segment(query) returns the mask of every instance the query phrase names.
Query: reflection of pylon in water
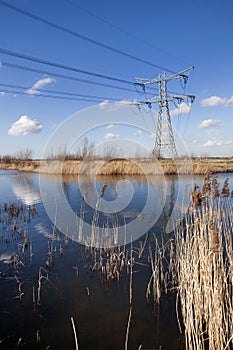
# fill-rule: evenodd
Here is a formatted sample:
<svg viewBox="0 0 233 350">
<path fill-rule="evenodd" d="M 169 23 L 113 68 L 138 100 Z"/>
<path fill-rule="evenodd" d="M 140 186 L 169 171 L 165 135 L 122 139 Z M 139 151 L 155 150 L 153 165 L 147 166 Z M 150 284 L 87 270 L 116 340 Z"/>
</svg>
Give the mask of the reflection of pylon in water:
<svg viewBox="0 0 233 350">
<path fill-rule="evenodd" d="M 159 103 L 157 126 L 155 136 L 155 142 L 153 151 L 154 155 L 158 158 L 168 156 L 166 157 L 177 158 L 178 155 L 171 121 L 169 106 L 169 102 L 172 101 L 180 103 L 187 100 L 193 102 L 195 98 L 193 95 L 189 95 L 181 94 L 171 93 L 167 91 L 167 83 L 174 80 L 182 79 L 185 86 L 188 79 L 187 73 L 194 67 L 191 67 L 181 72 L 176 74 L 170 75 L 164 72 L 160 73 L 158 79 L 152 79 L 148 80 L 144 79 L 136 78 L 137 82 L 134 83 L 142 87 L 145 92 L 146 86 L 153 84 L 158 84 L 159 88 L 159 94 L 146 101 L 140 101 L 135 104 L 140 105 L 146 104 L 151 108 L 153 103 Z"/>
<path fill-rule="evenodd" d="M 162 223 L 164 232 L 172 232 L 173 222 L 174 218 L 172 217 L 173 211 L 175 205 L 176 195 L 176 183 L 174 178 L 168 178 L 167 185 L 168 185 L 167 192 L 167 196 L 165 205 L 163 209 L 162 216 Z"/>
</svg>

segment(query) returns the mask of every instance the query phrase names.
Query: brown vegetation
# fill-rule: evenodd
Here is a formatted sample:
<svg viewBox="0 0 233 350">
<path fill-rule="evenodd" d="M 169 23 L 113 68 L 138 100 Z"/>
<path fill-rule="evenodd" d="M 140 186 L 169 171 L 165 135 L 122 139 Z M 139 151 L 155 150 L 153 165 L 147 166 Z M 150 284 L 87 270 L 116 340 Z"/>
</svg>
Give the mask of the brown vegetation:
<svg viewBox="0 0 233 350">
<path fill-rule="evenodd" d="M 199 175 L 212 173 L 233 172 L 233 158 L 205 158 L 183 159 L 179 159 L 175 161 L 171 159 L 160 159 L 158 160 L 145 158 L 143 159 L 112 159 L 108 161 L 98 159 L 76 160 L 35 160 L 23 159 L 25 160 L 5 159 L 3 157 L 0 163 L 0 168 L 3 169 L 25 171 L 57 174 L 61 173 L 68 175 L 84 174 L 95 175 L 147 175 L 170 174 L 194 174 Z"/>
<path fill-rule="evenodd" d="M 185 337 L 185 349 L 196 350 L 215 350 L 219 349 L 230 350 L 233 345 L 233 306 L 232 297 L 233 293 L 232 226 L 232 208 L 228 183 L 228 178 L 219 192 L 217 179 L 206 176 L 201 191 L 196 185 L 191 194 L 191 201 L 190 208 L 178 227 L 174 230 L 174 237 L 165 244 L 159 244 L 157 237 L 155 249 L 150 251 L 150 261 L 152 274 L 147 289 L 147 299 L 152 294 L 155 302 L 160 303 L 161 292 L 176 292 L 177 300 L 177 315 L 180 331 Z"/>
</svg>

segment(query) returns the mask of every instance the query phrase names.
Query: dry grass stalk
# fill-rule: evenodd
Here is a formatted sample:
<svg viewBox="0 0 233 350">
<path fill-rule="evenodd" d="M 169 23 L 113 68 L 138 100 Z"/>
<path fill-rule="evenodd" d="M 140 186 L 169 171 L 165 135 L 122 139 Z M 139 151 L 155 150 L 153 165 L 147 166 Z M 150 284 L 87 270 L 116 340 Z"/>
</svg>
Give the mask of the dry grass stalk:
<svg viewBox="0 0 233 350">
<path fill-rule="evenodd" d="M 154 251 L 154 257 L 151 245 L 149 245 L 149 254 L 148 258 L 152 272 L 152 274 L 147 286 L 146 294 L 146 298 L 149 303 L 151 292 L 151 288 L 152 290 L 154 302 L 155 302 L 159 305 L 162 291 L 166 293 L 168 292 L 168 286 L 170 273 L 169 270 L 169 262 L 167 261 L 166 254 L 168 247 L 169 246 L 162 243 L 161 245 L 158 240 L 154 235 L 155 244 Z"/>
<path fill-rule="evenodd" d="M 177 291 L 177 315 L 180 332 L 184 328 L 186 350 L 229 350 L 233 348 L 233 252 L 233 214 L 228 181 L 224 182 L 223 188 L 220 193 L 218 178 L 211 179 L 210 176 L 206 176 L 202 190 L 195 186 L 191 196 L 191 205 L 188 212 L 179 227 L 175 228 L 174 237 L 166 244 L 160 244 L 155 237 L 155 247 L 149 246 L 149 253 L 148 258 L 152 272 L 147 288 L 146 296 L 148 301 L 152 290 L 154 301 L 160 303 L 161 292 Z M 178 316 L 179 311 L 179 304 L 182 318 L 181 323 Z"/>
<path fill-rule="evenodd" d="M 76 329 L 73 317 L 71 317 L 71 321 L 73 329 L 75 340 L 75 349 L 78 350 L 78 343 L 77 338 Z"/>
<path fill-rule="evenodd" d="M 126 332 L 125 343 L 125 350 L 129 349 L 128 348 L 128 344 L 130 327 L 132 315 L 133 301 L 133 254 L 132 243 L 131 241 L 130 256 L 130 260 L 128 261 L 130 268 L 129 277 L 130 281 L 129 290 L 129 314 L 127 326 Z"/>
<path fill-rule="evenodd" d="M 231 339 L 233 327 L 233 303 L 232 299 L 233 291 L 233 282 L 232 237 L 232 224 L 226 218 L 232 216 L 232 210 L 228 205 L 227 209 L 231 211 L 225 214 L 225 218 L 222 215 L 226 208 L 225 201 L 219 199 L 215 202 L 208 202 L 204 204 L 198 210 L 194 207 L 191 208 L 186 219 L 186 227 L 182 226 L 176 230 L 175 236 L 176 240 L 176 256 L 178 287 L 178 295 L 180 300 L 183 323 L 185 328 L 186 348 L 194 350 L 217 349 L 230 349 L 233 344 Z"/>
<path fill-rule="evenodd" d="M 39 270 L 38 282 L 37 297 L 37 306 L 40 306 L 41 302 L 41 296 L 42 282 L 44 279 L 47 283 L 49 280 L 48 275 L 48 271 L 47 271 L 42 267 L 40 267 Z"/>
</svg>

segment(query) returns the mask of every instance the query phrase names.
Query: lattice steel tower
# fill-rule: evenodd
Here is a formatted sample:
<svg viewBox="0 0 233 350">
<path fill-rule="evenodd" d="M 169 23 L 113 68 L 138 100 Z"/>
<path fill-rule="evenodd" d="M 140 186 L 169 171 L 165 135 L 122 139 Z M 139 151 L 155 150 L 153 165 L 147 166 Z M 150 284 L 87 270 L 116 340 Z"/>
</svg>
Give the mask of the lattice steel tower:
<svg viewBox="0 0 233 350">
<path fill-rule="evenodd" d="M 188 73 L 195 67 L 191 67 L 179 73 L 171 75 L 170 76 L 165 72 L 160 73 L 158 79 L 149 79 L 136 78 L 137 82 L 135 84 L 143 88 L 144 93 L 148 85 L 157 84 L 159 88 L 159 94 L 154 96 L 149 99 L 144 101 L 140 101 L 135 104 L 140 105 L 146 104 L 151 108 L 153 103 L 158 103 L 159 106 L 158 111 L 157 125 L 155 135 L 155 140 L 153 154 L 158 158 L 163 156 L 162 150 L 165 150 L 171 158 L 177 158 L 178 156 L 173 131 L 169 107 L 169 101 L 177 101 L 179 105 L 183 101 L 189 100 L 192 104 L 196 96 L 183 94 L 175 93 L 168 92 L 167 87 L 167 83 L 174 80 L 182 79 L 185 87 L 188 79 Z"/>
</svg>

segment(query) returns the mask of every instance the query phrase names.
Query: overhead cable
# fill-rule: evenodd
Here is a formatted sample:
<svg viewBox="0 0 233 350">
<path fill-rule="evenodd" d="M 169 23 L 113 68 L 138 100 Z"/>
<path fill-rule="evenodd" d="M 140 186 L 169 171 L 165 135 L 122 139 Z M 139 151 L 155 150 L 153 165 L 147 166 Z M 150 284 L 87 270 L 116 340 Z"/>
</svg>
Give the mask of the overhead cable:
<svg viewBox="0 0 233 350">
<path fill-rule="evenodd" d="M 71 76 L 63 75 L 65 74 L 55 73 L 50 71 L 33 68 L 22 65 L 15 64 L 1 60 L 1 65 L 4 66 L 15 69 L 17 69 L 32 72 L 49 75 L 52 76 L 64 79 L 66 79 L 74 81 L 96 85 L 109 88 L 117 89 L 126 91 L 135 92 L 135 89 L 128 88 L 104 83 L 78 78 Z"/>
<path fill-rule="evenodd" d="M 0 86 L 10 88 L 23 89 L 27 95 L 36 95 L 38 91 L 38 95 L 40 92 L 44 93 L 42 92 L 53 94 L 70 96 L 77 97 L 87 98 L 91 98 L 99 100 L 104 100 L 119 101 L 119 98 L 107 97 L 91 95 L 80 94 L 69 92 L 61 91 L 57 91 L 45 89 L 35 88 L 35 90 L 31 87 L 27 87 L 19 85 L 8 84 L 4 83 L 0 83 Z M 32 92 L 28 92 L 31 88 Z"/>
<path fill-rule="evenodd" d="M 64 100 L 69 100 L 78 101 L 89 102 L 100 103 L 104 101 L 102 99 L 98 100 L 81 98 L 65 96 L 61 96 L 44 94 L 35 94 L 31 96 L 38 97 L 43 97 L 55 99 Z M 29 94 L 25 92 L 14 90 L 4 89 L 0 89 L 0 92 L 3 93 L 11 93 L 16 95 L 20 94 L 21 95 L 25 95 L 29 96 Z"/>
<path fill-rule="evenodd" d="M 140 62 L 167 72 L 174 73 L 174 72 L 169 69 L 153 63 L 118 49 L 98 41 L 66 28 L 60 25 L 43 18 L 24 10 L 17 7 L 2 0 L 0 0 L 0 5 L 4 6 L 19 13 L 31 18 L 37 21 L 64 32 L 68 34 L 78 38 L 96 45 L 103 48 L 134 60 Z"/>
<path fill-rule="evenodd" d="M 44 59 L 31 56 L 20 53 L 2 48 L 0 48 L 0 53 L 10 56 L 15 57 L 29 61 L 30 61 L 58 68 L 74 72 L 92 76 L 104 79 L 115 81 L 121 83 L 132 85 L 134 84 L 130 81 L 125 80 L 105 75 L 80 69 L 78 68 L 69 66 L 54 62 L 49 61 Z"/>
</svg>

